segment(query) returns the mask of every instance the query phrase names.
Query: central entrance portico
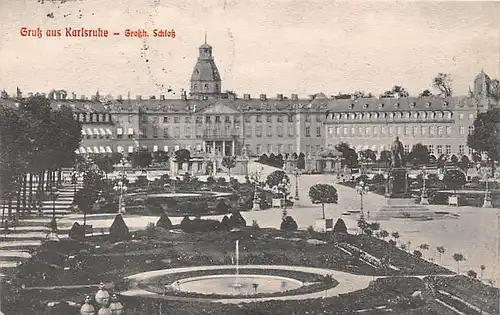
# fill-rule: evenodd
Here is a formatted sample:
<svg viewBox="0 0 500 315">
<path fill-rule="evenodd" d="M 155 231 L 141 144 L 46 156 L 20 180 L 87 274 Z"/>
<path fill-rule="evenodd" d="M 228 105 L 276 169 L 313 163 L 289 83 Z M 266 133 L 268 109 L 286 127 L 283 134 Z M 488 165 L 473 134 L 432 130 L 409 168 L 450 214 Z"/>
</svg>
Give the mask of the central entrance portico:
<svg viewBox="0 0 500 315">
<path fill-rule="evenodd" d="M 218 153 L 223 156 L 234 156 L 235 154 L 235 143 L 234 139 L 230 140 L 220 139 L 222 140 L 205 140 L 203 143 L 203 148 L 205 152 L 215 154 L 213 153 Z"/>
</svg>

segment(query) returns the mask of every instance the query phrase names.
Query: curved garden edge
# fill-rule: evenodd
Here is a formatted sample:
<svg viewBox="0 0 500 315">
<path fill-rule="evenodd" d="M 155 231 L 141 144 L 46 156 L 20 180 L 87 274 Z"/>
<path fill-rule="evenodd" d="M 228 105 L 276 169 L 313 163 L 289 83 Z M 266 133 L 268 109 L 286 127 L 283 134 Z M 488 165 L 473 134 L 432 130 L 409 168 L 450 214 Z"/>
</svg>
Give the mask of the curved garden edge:
<svg viewBox="0 0 500 315">
<path fill-rule="evenodd" d="M 141 289 L 134 289 L 121 292 L 121 295 L 128 296 L 140 296 L 183 301 L 190 300 L 195 301 L 207 301 L 221 303 L 251 303 L 275 300 L 300 300 L 335 296 L 366 288 L 372 280 L 380 277 L 357 275 L 335 270 L 309 267 L 278 265 L 241 265 L 239 269 L 276 269 L 293 271 L 297 271 L 316 274 L 325 276 L 330 274 L 338 283 L 338 285 L 325 291 L 304 294 L 269 297 L 232 299 L 185 298 L 187 297 L 164 296 Z M 176 273 L 204 270 L 233 269 L 234 265 L 220 265 L 218 266 L 201 266 L 166 269 L 144 272 L 126 277 L 125 280 L 140 281 L 160 276 Z"/>
</svg>

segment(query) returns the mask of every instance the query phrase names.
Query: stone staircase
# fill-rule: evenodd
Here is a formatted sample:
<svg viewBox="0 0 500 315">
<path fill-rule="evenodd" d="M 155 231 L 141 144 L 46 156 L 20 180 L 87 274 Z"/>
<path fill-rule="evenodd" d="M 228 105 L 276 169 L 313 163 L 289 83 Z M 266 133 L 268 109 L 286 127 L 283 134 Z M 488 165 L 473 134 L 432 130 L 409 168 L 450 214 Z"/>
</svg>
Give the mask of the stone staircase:
<svg viewBox="0 0 500 315">
<path fill-rule="evenodd" d="M 55 202 L 50 200 L 43 201 L 41 211 L 31 211 L 31 216 L 21 219 L 14 223 L 9 221 L 8 232 L 1 228 L 0 231 L 0 273 L 7 275 L 12 274 L 18 264 L 30 258 L 30 250 L 39 246 L 46 238 L 50 230 L 50 222 L 54 212 L 57 219 L 71 213 L 70 209 L 73 203 L 75 187 L 70 181 L 65 181 L 59 189 L 59 194 Z M 82 188 L 83 182 L 81 178 L 77 181 L 76 190 Z M 16 200 L 12 200 L 12 205 L 13 213 L 15 213 L 16 206 Z M 66 236 L 68 231 L 59 231 L 61 237 Z M 32 187 L 35 189 L 39 183 L 33 181 Z M 69 172 L 63 172 L 63 177 L 68 176 Z M 3 203 L 4 208 L 8 205 Z"/>
</svg>

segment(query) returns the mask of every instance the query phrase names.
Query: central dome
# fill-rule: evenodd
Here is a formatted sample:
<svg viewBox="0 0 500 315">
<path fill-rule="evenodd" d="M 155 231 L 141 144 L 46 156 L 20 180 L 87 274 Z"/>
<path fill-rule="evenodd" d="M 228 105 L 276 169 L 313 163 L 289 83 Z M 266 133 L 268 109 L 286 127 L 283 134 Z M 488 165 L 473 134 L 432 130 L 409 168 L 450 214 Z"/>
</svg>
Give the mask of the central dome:
<svg viewBox="0 0 500 315">
<path fill-rule="evenodd" d="M 212 55 L 212 46 L 206 43 L 206 42 L 199 47 L 199 55 L 191 77 L 191 95 L 200 97 L 204 97 L 212 95 L 217 95 L 221 93 L 221 78 L 218 70 Z"/>
</svg>

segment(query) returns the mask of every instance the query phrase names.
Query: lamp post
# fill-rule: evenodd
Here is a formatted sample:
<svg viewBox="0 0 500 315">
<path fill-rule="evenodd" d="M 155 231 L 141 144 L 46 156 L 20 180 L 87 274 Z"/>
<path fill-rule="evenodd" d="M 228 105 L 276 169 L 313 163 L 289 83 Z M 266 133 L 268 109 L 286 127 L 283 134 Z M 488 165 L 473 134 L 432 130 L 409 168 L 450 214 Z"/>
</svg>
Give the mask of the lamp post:
<svg viewBox="0 0 500 315">
<path fill-rule="evenodd" d="M 55 201 L 57 200 L 59 193 L 59 192 L 56 186 L 53 186 L 50 191 L 50 196 L 52 199 L 53 203 L 52 220 L 54 223 L 55 221 L 56 214 L 55 207 Z M 53 226 L 52 226 L 53 232 L 56 232 L 54 231 L 55 227 Z"/>
<path fill-rule="evenodd" d="M 357 192 L 360 196 L 360 203 L 361 219 L 364 219 L 364 211 L 363 196 L 369 192 L 369 187 L 362 181 L 360 181 L 356 187 L 356 190 Z M 370 215 L 369 211 L 368 210 L 367 217 L 368 220 Z"/>
<path fill-rule="evenodd" d="M 482 176 L 482 177 L 485 182 L 485 195 L 483 205 L 482 207 L 485 208 L 492 208 L 491 197 L 489 190 L 489 181 L 488 170 L 484 168 L 482 168 L 480 163 L 478 163 L 477 166 L 478 171 L 479 171 Z"/>
<path fill-rule="evenodd" d="M 121 302 L 119 302 L 117 295 L 113 294 L 110 301 L 108 292 L 104 288 L 104 283 L 100 283 L 99 289 L 94 298 L 97 305 L 100 308 L 96 314 L 96 308 L 92 304 L 92 300 L 90 296 L 86 296 L 85 302 L 80 309 L 80 315 L 121 315 L 123 311 L 123 306 Z"/>
<path fill-rule="evenodd" d="M 254 195 L 252 211 L 256 211 L 260 210 L 260 199 L 258 195 L 258 188 L 260 184 L 260 181 L 261 173 L 263 169 L 263 167 L 261 167 L 259 171 L 258 169 L 252 176 L 253 181 L 254 179 Z"/>
<path fill-rule="evenodd" d="M 422 169 L 422 174 L 423 184 L 422 188 L 420 204 L 423 205 L 427 205 L 429 204 L 426 187 L 427 174 L 427 170 L 425 166 L 423 166 Z"/>
<path fill-rule="evenodd" d="M 282 219 L 284 219 L 287 215 L 286 203 L 287 199 L 288 191 L 288 187 L 289 183 L 286 177 L 283 177 L 282 181 L 278 184 L 278 189 L 282 194 L 282 199 L 281 203 L 282 207 Z"/>
<path fill-rule="evenodd" d="M 295 169 L 295 174 L 294 172 L 296 183 L 295 196 L 295 200 L 299 200 L 299 178 L 302 174 L 301 175 L 301 171 L 297 166 Z"/>
<path fill-rule="evenodd" d="M 75 197 L 76 194 L 76 189 L 78 177 L 78 174 L 75 168 L 72 175 L 72 184 L 74 185 L 73 187 L 73 191 Z"/>
<path fill-rule="evenodd" d="M 118 182 L 113 188 L 115 191 L 119 192 L 119 205 L 118 207 L 119 213 L 123 214 L 127 211 L 125 211 L 124 197 L 123 195 L 125 191 L 126 192 L 128 188 L 125 184 L 125 169 L 123 166 L 122 171 L 121 174 L 121 178 Z M 123 158 L 121 162 L 123 164 L 121 165 L 125 165 L 127 159 Z"/>
</svg>

